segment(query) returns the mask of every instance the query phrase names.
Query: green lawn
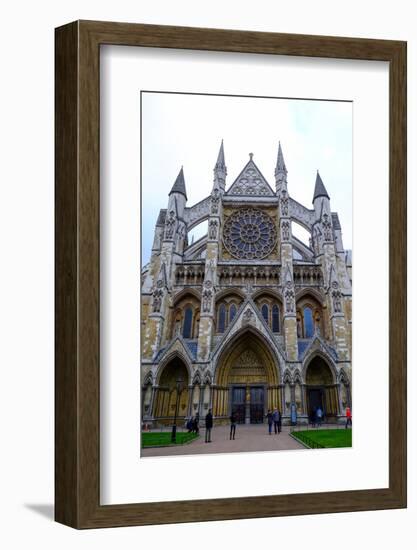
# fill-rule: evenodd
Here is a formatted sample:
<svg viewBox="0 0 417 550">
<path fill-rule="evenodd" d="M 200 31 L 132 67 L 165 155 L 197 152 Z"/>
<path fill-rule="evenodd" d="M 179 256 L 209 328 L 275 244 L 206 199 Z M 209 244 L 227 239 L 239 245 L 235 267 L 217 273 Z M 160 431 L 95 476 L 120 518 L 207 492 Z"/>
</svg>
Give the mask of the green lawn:
<svg viewBox="0 0 417 550">
<path fill-rule="evenodd" d="M 164 446 L 175 445 L 171 441 L 171 431 L 167 432 L 142 432 L 142 447 Z M 182 444 L 187 443 L 198 437 L 195 433 L 181 432 L 177 432 L 176 437 L 176 444 Z"/>
<path fill-rule="evenodd" d="M 352 429 L 318 429 L 316 430 L 294 431 L 292 435 L 310 447 L 327 448 L 348 447 L 352 446 Z"/>
</svg>

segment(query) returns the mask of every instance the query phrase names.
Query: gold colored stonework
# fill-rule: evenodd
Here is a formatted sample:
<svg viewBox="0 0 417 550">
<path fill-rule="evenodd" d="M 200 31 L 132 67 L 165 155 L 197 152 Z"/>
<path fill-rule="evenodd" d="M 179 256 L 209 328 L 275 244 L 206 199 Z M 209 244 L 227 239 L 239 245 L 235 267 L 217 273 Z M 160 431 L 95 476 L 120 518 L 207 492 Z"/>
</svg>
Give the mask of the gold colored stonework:
<svg viewBox="0 0 417 550">
<path fill-rule="evenodd" d="M 256 354 L 250 350 L 245 350 L 240 356 L 232 367 L 229 374 L 228 380 L 229 384 L 240 384 L 263 383 L 267 381 L 267 376 L 263 365 Z"/>
</svg>

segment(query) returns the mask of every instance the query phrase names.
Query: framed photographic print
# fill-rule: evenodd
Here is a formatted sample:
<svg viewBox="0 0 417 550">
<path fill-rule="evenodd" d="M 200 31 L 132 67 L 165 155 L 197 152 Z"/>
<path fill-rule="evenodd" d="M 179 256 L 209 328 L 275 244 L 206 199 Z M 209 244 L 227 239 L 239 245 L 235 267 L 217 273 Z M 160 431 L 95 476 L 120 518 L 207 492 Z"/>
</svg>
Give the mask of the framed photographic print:
<svg viewBox="0 0 417 550">
<path fill-rule="evenodd" d="M 56 521 L 78 528 L 88 528 L 396 508 L 406 507 L 406 43 L 393 41 L 80 21 L 56 29 Z"/>
</svg>

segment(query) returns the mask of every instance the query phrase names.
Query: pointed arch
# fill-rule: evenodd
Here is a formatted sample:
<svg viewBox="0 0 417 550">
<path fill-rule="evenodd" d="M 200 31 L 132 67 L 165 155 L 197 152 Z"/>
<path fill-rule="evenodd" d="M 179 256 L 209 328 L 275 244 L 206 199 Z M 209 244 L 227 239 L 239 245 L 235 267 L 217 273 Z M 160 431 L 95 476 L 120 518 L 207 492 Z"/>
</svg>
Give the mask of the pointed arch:
<svg viewBox="0 0 417 550">
<path fill-rule="evenodd" d="M 201 296 L 200 292 L 193 288 L 186 288 L 176 293 L 173 297 L 173 307 L 175 308 L 178 304 L 178 303 L 184 299 L 189 295 L 193 296 L 195 298 L 200 302 L 201 302 Z"/>
<path fill-rule="evenodd" d="M 343 368 L 342 368 L 339 373 L 339 382 L 344 384 L 346 385 L 350 385 L 350 381 L 349 377 Z"/>
<path fill-rule="evenodd" d="M 199 371 L 197 370 L 194 374 L 193 378 L 192 379 L 192 385 L 197 385 L 201 384 L 201 375 Z"/>
<path fill-rule="evenodd" d="M 302 384 L 302 377 L 301 372 L 297 369 L 294 373 L 293 377 L 294 383 L 297 383 Z"/>
<path fill-rule="evenodd" d="M 235 296 L 239 297 L 242 301 L 245 300 L 246 297 L 244 292 L 237 288 L 226 288 L 218 293 L 217 295 L 216 293 L 216 303 L 230 296 L 231 297 Z"/>
<path fill-rule="evenodd" d="M 143 386 L 152 385 L 153 385 L 153 380 L 154 382 L 152 371 L 149 371 L 144 377 L 143 382 Z"/>
<path fill-rule="evenodd" d="M 160 385 L 161 380 L 161 376 L 165 368 L 172 362 L 176 360 L 180 361 L 185 367 L 187 372 L 187 386 L 192 376 L 192 369 L 191 364 L 187 356 L 179 351 L 177 348 L 166 355 L 160 363 L 157 370 L 155 377 L 155 381 L 157 385 Z"/>
<path fill-rule="evenodd" d="M 272 347 L 270 343 L 258 329 L 252 326 L 247 326 L 237 331 L 228 342 L 226 342 L 220 349 L 215 360 L 214 379 L 217 384 L 227 385 L 227 378 L 234 360 L 246 349 L 251 349 L 262 359 L 262 363 L 265 367 L 265 371 L 268 383 L 276 385 L 280 383 L 281 377 L 281 369 L 282 369 L 280 357 Z"/>
<path fill-rule="evenodd" d="M 291 384 L 292 382 L 292 377 L 290 372 L 289 369 L 286 369 L 284 373 L 283 380 L 283 384 L 287 384 L 287 383 Z"/>
<path fill-rule="evenodd" d="M 336 383 L 337 379 L 338 379 L 336 366 L 334 362 L 330 356 L 329 356 L 323 351 L 319 349 L 315 349 L 303 360 L 302 369 L 302 376 L 304 381 L 307 382 L 307 371 L 309 367 L 315 358 L 319 358 L 323 360 L 327 367 L 328 367 L 332 377 L 332 383 Z"/>
<path fill-rule="evenodd" d="M 323 295 L 317 290 L 313 288 L 302 288 L 296 292 L 295 299 L 297 304 L 300 300 L 304 298 L 308 298 L 309 296 L 319 303 L 319 304 L 322 308 L 325 304 L 325 300 Z"/>
</svg>

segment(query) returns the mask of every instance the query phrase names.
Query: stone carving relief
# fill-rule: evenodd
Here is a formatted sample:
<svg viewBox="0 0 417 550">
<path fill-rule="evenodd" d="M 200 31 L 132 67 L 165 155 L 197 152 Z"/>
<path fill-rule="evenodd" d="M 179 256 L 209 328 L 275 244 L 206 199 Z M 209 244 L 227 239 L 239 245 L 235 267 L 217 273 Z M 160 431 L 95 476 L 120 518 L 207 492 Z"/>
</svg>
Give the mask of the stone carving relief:
<svg viewBox="0 0 417 550">
<path fill-rule="evenodd" d="M 293 288 L 293 284 L 289 281 L 287 281 L 285 290 L 284 294 L 285 298 L 285 309 L 287 313 L 294 313 L 295 309 L 295 296 Z"/>
<path fill-rule="evenodd" d="M 254 316 L 254 312 L 249 308 L 245 310 L 245 311 L 243 314 L 243 323 L 245 324 L 249 324 L 252 320 Z"/>
<path fill-rule="evenodd" d="M 282 228 L 282 240 L 286 241 L 290 240 L 290 222 L 286 221 L 284 221 L 281 226 Z"/>
<path fill-rule="evenodd" d="M 259 171 L 253 163 L 250 164 L 233 184 L 228 193 L 230 195 L 248 195 L 269 196 L 273 196 L 273 192 Z"/>
<path fill-rule="evenodd" d="M 323 214 L 322 223 L 324 240 L 328 242 L 332 240 L 332 226 L 327 213 Z"/>
<path fill-rule="evenodd" d="M 281 216 L 288 216 L 289 210 L 289 200 L 287 194 L 285 190 L 283 190 L 281 194 L 280 207 L 281 205 Z"/>
</svg>

